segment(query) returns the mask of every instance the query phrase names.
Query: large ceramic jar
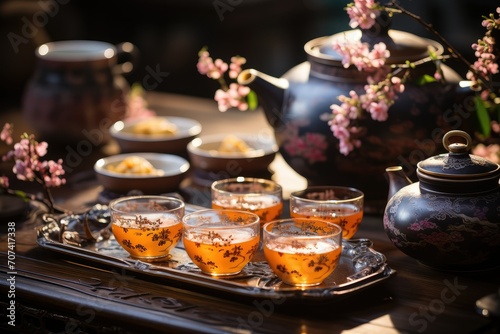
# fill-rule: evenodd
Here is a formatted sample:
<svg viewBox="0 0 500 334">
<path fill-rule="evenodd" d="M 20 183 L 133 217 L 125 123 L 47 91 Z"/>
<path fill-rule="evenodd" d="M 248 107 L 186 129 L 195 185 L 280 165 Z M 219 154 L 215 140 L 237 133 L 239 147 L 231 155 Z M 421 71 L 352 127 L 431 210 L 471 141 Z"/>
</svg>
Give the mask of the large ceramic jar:
<svg viewBox="0 0 500 334">
<path fill-rule="evenodd" d="M 345 156 L 339 152 L 339 142 L 333 135 L 328 123 L 331 104 L 340 104 L 337 96 L 348 95 L 351 90 L 361 93 L 367 81 L 367 74 L 359 71 L 354 67 L 344 68 L 341 57 L 332 47 L 333 41 L 341 39 L 362 40 L 372 44 L 383 41 L 391 52 L 387 64 L 403 64 L 407 61 L 420 62 L 429 56 L 428 47 L 438 55 L 443 53 L 443 48 L 439 43 L 401 31 L 380 29 L 375 32 L 353 30 L 312 40 L 305 45 L 308 61 L 293 68 L 281 78 L 271 78 L 253 69 L 241 72 L 240 83 L 249 85 L 257 94 L 269 122 L 273 126 L 280 151 L 286 162 L 312 185 L 323 185 L 332 184 L 356 187 L 365 193 L 367 211 L 383 212 L 388 186 L 384 176 L 386 166 L 403 165 L 408 169 L 415 170 L 416 162 L 443 151 L 440 142 L 445 132 L 454 129 L 463 129 L 470 121 L 470 107 L 464 104 L 464 94 L 459 93 L 458 83 L 461 79 L 459 75 L 444 65 L 447 84 L 433 83 L 421 85 L 414 82 L 424 75 L 432 76 L 436 69 L 432 61 L 418 66 L 405 86 L 405 91 L 390 109 L 388 120 L 384 122 L 374 121 L 368 117 L 362 120 L 362 146 L 353 150 L 349 155 Z"/>
<path fill-rule="evenodd" d="M 458 271 L 488 269 L 500 266 L 500 190 L 499 186 L 500 166 L 481 157 L 469 154 L 471 139 L 469 135 L 461 131 L 450 131 L 442 140 L 449 153 L 435 156 L 418 163 L 417 172 L 419 182 L 408 185 L 396 192 L 387 203 L 383 220 L 386 233 L 395 246 L 408 255 L 433 268 Z"/>
<path fill-rule="evenodd" d="M 41 138 L 52 143 L 60 143 L 64 145 L 81 140 L 91 140 L 95 145 L 103 144 L 109 137 L 107 133 L 109 126 L 123 117 L 126 111 L 126 105 L 125 96 L 128 86 L 124 78 L 118 73 L 119 67 L 117 63 L 118 56 L 128 54 L 132 60 L 135 56 L 135 47 L 129 43 L 125 43 L 115 46 L 108 43 L 96 41 L 73 40 L 71 41 L 61 41 L 44 44 L 37 48 L 36 53 L 37 62 L 35 71 L 27 85 L 23 100 L 23 113 L 28 123 Z"/>
</svg>

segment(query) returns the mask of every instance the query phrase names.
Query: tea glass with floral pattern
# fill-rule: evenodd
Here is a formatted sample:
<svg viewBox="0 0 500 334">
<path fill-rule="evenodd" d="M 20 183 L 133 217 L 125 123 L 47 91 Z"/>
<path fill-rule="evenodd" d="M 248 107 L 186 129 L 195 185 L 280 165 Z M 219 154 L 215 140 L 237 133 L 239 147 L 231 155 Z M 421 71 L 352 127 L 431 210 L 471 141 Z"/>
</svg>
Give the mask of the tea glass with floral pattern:
<svg viewBox="0 0 500 334">
<path fill-rule="evenodd" d="M 257 215 L 246 211 L 206 209 L 187 214 L 183 218 L 183 242 L 186 252 L 193 262 L 203 273 L 214 276 L 225 276 L 238 274 L 248 263 L 259 248 L 260 234 L 260 220 Z"/>
<path fill-rule="evenodd" d="M 183 201 L 174 197 L 158 196 L 130 196 L 116 199 L 110 202 L 109 206 L 111 215 L 111 226 L 112 232 L 117 242 L 129 253 L 132 258 L 150 262 L 161 261 L 168 257 L 172 248 L 174 248 L 182 237 L 182 222 L 181 220 L 184 215 L 185 205 Z"/>
<path fill-rule="evenodd" d="M 303 190 L 292 192 L 290 196 L 290 216 L 296 218 L 315 218 L 332 222 L 341 226 L 343 230 L 343 239 L 350 239 L 355 235 L 362 220 L 364 211 L 364 193 L 357 189 L 351 187 L 335 186 L 312 186 Z"/>
<path fill-rule="evenodd" d="M 338 264 L 342 250 L 342 229 L 339 225 L 326 221 L 315 219 L 291 218 L 269 222 L 263 226 L 263 234 L 264 255 L 272 271 L 286 284 L 305 287 L 319 285 L 334 271 Z"/>
<path fill-rule="evenodd" d="M 283 210 L 282 187 L 277 183 L 271 180 L 259 178 L 238 177 L 216 181 L 211 185 L 212 209 L 228 209 L 248 211 L 258 215 L 262 225 L 267 222 L 280 218 Z"/>
</svg>

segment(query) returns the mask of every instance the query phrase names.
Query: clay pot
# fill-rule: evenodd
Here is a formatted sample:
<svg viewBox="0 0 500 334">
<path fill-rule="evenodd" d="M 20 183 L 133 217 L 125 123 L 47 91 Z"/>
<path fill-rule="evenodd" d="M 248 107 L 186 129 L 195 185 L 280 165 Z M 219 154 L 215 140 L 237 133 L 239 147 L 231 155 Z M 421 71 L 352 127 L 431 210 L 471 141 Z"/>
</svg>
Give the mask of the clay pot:
<svg viewBox="0 0 500 334">
<path fill-rule="evenodd" d="M 126 111 L 126 104 L 125 95 L 128 91 L 128 84 L 121 75 L 125 71 L 130 70 L 121 64 L 117 64 L 117 56 L 123 54 L 128 54 L 131 60 L 135 62 L 136 48 L 131 43 L 125 43 L 115 46 L 108 43 L 96 41 L 73 40 L 71 41 L 61 41 L 44 44 L 37 48 L 35 53 L 37 58 L 36 68 L 34 73 L 27 85 L 23 99 L 23 114 L 29 124 L 40 138 L 49 142 L 65 144 L 76 142 L 83 139 L 91 139 L 94 145 L 102 144 L 110 138 L 107 131 L 112 124 L 123 117 Z"/>
</svg>

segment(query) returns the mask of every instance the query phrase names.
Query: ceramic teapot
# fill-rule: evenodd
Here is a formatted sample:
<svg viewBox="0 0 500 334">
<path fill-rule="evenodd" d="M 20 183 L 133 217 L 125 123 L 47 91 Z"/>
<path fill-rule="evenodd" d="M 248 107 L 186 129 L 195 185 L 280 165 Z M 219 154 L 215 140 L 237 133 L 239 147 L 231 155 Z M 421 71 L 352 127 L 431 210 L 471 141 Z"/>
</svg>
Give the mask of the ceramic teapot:
<svg viewBox="0 0 500 334">
<path fill-rule="evenodd" d="M 402 175 L 402 167 L 391 167 L 387 170 L 391 184 L 390 190 L 395 193 L 390 195 L 383 218 L 384 228 L 389 238 L 397 248 L 424 264 L 438 269 L 462 271 L 494 268 L 500 265 L 500 166 L 481 157 L 469 154 L 472 143 L 471 137 L 465 132 L 456 130 L 446 133 L 443 139 L 443 146 L 450 152 L 426 159 L 417 164 L 417 175 L 420 182 L 412 183 Z"/>
<path fill-rule="evenodd" d="M 390 109 L 388 121 L 382 122 L 367 119 L 363 121 L 363 128 L 366 134 L 362 139 L 362 146 L 345 156 L 339 152 L 338 140 L 333 136 L 325 116 L 331 115 L 330 105 L 339 103 L 337 96 L 342 95 L 348 96 L 351 89 L 360 92 L 366 83 L 367 74 L 359 71 L 354 67 L 344 68 L 340 56 L 333 50 L 332 41 L 345 38 L 365 41 L 371 45 L 383 41 L 392 54 L 386 63 L 393 64 L 404 64 L 406 60 L 416 62 L 428 57 L 428 46 L 438 55 L 443 53 L 443 47 L 437 42 L 379 25 L 374 31 L 353 30 L 311 40 L 304 47 L 308 60 L 298 65 L 279 78 L 273 77 L 254 69 L 248 69 L 241 72 L 238 78 L 239 83 L 246 85 L 255 91 L 269 123 L 273 128 L 281 154 L 289 165 L 313 185 L 333 184 L 356 187 L 364 192 L 367 212 L 374 211 L 381 213 L 386 203 L 387 187 L 384 168 L 400 164 L 414 168 L 420 159 L 442 152 L 439 142 L 446 131 L 454 129 L 466 130 L 464 118 L 456 114 L 457 109 L 463 112 L 465 91 L 461 91 L 457 84 L 462 78 L 449 67 L 443 66 L 448 84 L 433 83 L 420 86 L 407 81 L 404 92 Z M 414 73 L 415 78 L 424 74 L 433 75 L 436 67 L 431 62 L 418 67 Z"/>
<path fill-rule="evenodd" d="M 104 144 L 109 139 L 108 128 L 116 121 L 124 117 L 126 110 L 126 96 L 129 86 L 122 74 L 129 72 L 137 61 L 138 55 L 137 47 L 128 42 L 115 45 L 99 41 L 77 40 L 49 42 L 38 47 L 35 53 L 37 61 L 35 71 L 26 86 L 23 98 L 23 114 L 27 122 L 42 139 L 53 144 L 61 144 L 65 145 L 83 140 L 89 140 L 96 145 Z"/>
</svg>

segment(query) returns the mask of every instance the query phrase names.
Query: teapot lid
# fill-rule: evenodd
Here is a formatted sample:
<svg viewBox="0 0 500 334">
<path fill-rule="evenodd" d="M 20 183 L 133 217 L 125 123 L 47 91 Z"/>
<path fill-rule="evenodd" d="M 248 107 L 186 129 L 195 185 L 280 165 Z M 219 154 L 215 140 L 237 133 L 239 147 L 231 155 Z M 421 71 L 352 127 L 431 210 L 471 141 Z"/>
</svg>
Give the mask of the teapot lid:
<svg viewBox="0 0 500 334">
<path fill-rule="evenodd" d="M 500 174 L 500 166 L 482 157 L 470 154 L 469 151 L 472 147 L 472 140 L 469 134 L 463 131 L 458 130 L 454 130 L 446 133 L 443 138 L 443 146 L 450 152 L 432 157 L 418 163 L 417 168 L 418 172 L 422 175 L 443 179 L 460 180 L 472 180 L 490 178 Z M 457 141 L 458 138 L 462 141 Z"/>
<path fill-rule="evenodd" d="M 425 39 L 407 32 L 396 30 L 389 30 L 388 35 L 376 39 L 370 40 L 370 44 L 375 44 L 379 42 L 384 42 L 387 48 L 390 52 L 390 56 L 387 60 L 386 64 L 399 64 L 408 61 L 414 62 L 425 58 L 429 56 L 429 47 L 432 47 L 433 52 L 439 55 L 443 53 L 444 49 L 440 43 L 429 39 Z M 309 54 L 319 58 L 324 58 L 341 61 L 342 57 L 332 48 L 333 42 L 341 39 L 358 40 L 362 40 L 363 33 L 358 29 L 335 34 L 327 38 L 319 39 L 315 39 L 306 45 L 306 50 Z"/>
<path fill-rule="evenodd" d="M 312 56 L 322 59 L 327 59 L 341 62 L 342 58 L 332 47 L 334 41 L 345 40 L 366 42 L 372 46 L 380 42 L 384 43 L 390 52 L 390 56 L 385 63 L 390 64 L 400 64 L 410 60 L 411 62 L 423 59 L 429 56 L 429 48 L 432 48 L 434 53 L 441 55 L 444 51 L 443 46 L 436 41 L 423 38 L 407 32 L 390 29 L 391 19 L 386 13 L 382 13 L 376 20 L 375 24 L 372 28 L 362 30 L 358 29 L 341 32 L 325 38 L 320 38 L 313 40 L 306 44 L 305 48 L 307 53 Z"/>
</svg>

